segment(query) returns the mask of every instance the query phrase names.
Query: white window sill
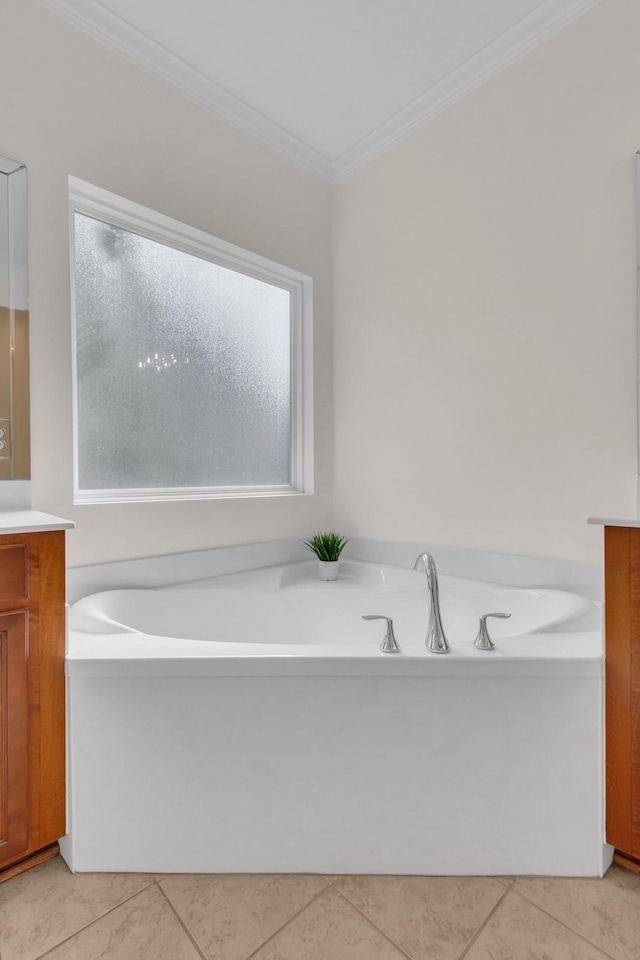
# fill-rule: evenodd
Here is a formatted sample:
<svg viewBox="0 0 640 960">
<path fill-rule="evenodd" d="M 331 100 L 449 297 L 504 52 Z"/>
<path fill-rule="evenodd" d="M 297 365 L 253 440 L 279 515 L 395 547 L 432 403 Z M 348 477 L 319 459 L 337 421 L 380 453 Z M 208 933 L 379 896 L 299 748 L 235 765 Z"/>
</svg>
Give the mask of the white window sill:
<svg viewBox="0 0 640 960">
<path fill-rule="evenodd" d="M 91 505 L 112 503 L 178 501 L 193 500 L 226 499 L 265 497 L 310 496 L 314 491 L 299 490 L 291 486 L 245 486 L 243 487 L 217 487 L 128 489 L 116 490 L 84 490 L 76 491 L 74 497 L 74 505 Z"/>
</svg>

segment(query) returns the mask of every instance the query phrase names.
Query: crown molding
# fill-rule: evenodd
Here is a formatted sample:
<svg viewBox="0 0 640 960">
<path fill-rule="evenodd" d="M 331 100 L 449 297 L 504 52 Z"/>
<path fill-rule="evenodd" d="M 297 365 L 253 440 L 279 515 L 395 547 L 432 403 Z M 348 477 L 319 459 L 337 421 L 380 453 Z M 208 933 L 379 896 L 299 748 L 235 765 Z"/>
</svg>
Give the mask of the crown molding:
<svg viewBox="0 0 640 960">
<path fill-rule="evenodd" d="M 305 169 L 327 183 L 339 183 L 465 95 L 601 0 L 545 0 L 532 12 L 358 142 L 333 161 L 313 149 L 136 28 L 95 0 L 89 5 L 83 0 L 38 0 L 41 4 L 73 23 L 145 70 Z"/>
<path fill-rule="evenodd" d="M 326 182 L 333 180 L 333 165 L 329 160 L 194 68 L 160 44 L 94 0 L 90 6 L 83 0 L 38 0 L 41 4 L 60 15 L 143 69 L 228 121 L 233 125 L 296 163 Z"/>
<path fill-rule="evenodd" d="M 338 183 L 403 139 L 427 121 L 441 113 L 457 101 L 601 0 L 566 0 L 559 6 L 557 0 L 545 0 L 540 6 L 470 58 L 436 84 L 333 161 L 333 183 Z"/>
</svg>

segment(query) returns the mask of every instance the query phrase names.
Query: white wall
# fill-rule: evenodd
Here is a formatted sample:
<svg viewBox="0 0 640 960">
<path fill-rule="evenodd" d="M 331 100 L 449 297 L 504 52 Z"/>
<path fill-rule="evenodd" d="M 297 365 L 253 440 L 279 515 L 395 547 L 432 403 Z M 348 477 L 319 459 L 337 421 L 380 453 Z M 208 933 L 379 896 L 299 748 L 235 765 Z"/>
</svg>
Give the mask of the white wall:
<svg viewBox="0 0 640 960">
<path fill-rule="evenodd" d="M 360 535 L 572 559 L 601 560 L 601 529 L 585 526 L 588 514 L 635 516 L 636 390 L 634 153 L 640 148 L 640 4 L 635 0 L 605 0 L 353 176 L 336 190 L 334 209 L 334 267 L 335 521 L 338 527 Z"/>
<path fill-rule="evenodd" d="M 306 534 L 327 524 L 330 516 L 331 466 L 330 188 L 146 73 L 31 0 L 2 0 L 0 19 L 0 153 L 26 163 L 28 170 L 32 404 L 32 488 L 34 508 L 74 519 L 78 528 L 67 537 L 69 563 L 74 565 Z M 69 173 L 315 277 L 316 496 L 310 497 L 88 506 L 72 507 L 72 425 L 67 178 Z"/>
<path fill-rule="evenodd" d="M 0 28 L 0 153 L 26 162 L 29 172 L 34 507 L 76 520 L 68 541 L 71 566 L 303 534 L 332 521 L 349 534 L 595 561 L 601 557 L 601 531 L 584 523 L 588 514 L 632 515 L 635 511 L 635 245 L 634 152 L 640 148 L 640 7 L 635 0 L 604 1 L 336 188 L 333 198 L 335 509 L 332 514 L 331 189 L 85 35 L 32 0 L 3 0 Z M 316 497 L 73 507 L 67 194 L 67 174 L 75 175 L 314 276 L 316 335 Z"/>
</svg>

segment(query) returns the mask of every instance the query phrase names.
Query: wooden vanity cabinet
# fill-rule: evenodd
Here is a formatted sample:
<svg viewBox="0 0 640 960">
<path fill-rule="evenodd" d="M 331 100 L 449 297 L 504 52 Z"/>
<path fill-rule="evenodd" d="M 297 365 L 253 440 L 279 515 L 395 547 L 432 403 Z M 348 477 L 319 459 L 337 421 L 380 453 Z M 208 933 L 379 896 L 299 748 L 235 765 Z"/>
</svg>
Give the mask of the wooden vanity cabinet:
<svg viewBox="0 0 640 960">
<path fill-rule="evenodd" d="M 640 527 L 605 526 L 605 658 L 606 680 L 606 839 L 616 849 L 614 860 L 640 873 Z"/>
<path fill-rule="evenodd" d="M 64 530 L 0 535 L 0 881 L 57 853 L 57 841 L 65 832 L 65 691 L 64 668 L 65 642 L 65 588 Z"/>
</svg>

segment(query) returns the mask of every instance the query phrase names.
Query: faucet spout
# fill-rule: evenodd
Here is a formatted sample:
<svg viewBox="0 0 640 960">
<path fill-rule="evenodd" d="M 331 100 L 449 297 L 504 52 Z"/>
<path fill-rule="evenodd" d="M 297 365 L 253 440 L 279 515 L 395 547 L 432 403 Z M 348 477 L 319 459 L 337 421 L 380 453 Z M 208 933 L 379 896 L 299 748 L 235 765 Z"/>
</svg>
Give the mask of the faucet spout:
<svg viewBox="0 0 640 960">
<path fill-rule="evenodd" d="M 414 571 L 426 573 L 429 604 L 429 625 L 426 640 L 427 647 L 430 652 L 442 654 L 450 652 L 450 647 L 443 628 L 440 611 L 438 579 L 434 557 L 426 551 L 415 560 Z"/>
</svg>

